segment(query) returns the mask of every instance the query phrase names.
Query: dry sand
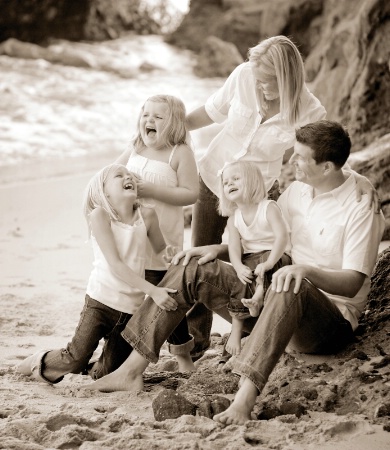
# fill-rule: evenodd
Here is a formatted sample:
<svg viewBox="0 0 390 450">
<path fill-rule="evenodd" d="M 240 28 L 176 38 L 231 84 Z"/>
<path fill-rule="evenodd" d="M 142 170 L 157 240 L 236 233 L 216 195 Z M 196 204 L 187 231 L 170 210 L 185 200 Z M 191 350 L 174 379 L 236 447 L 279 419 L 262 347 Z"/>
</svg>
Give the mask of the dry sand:
<svg viewBox="0 0 390 450">
<path fill-rule="evenodd" d="M 363 414 L 353 412 L 343 415 L 312 411 L 298 418 L 288 415 L 265 421 L 251 421 L 242 426 L 222 427 L 210 419 L 198 416 L 183 416 L 177 420 L 155 421 L 152 409 L 152 401 L 163 387 L 158 383 L 148 385 L 145 392 L 135 394 L 123 393 L 95 393 L 77 390 L 80 385 L 90 382 L 89 378 L 81 375 L 68 375 L 59 385 L 51 386 L 36 382 L 15 372 L 13 366 L 38 349 L 63 347 L 73 334 L 83 304 L 84 294 L 92 259 L 81 209 L 81 201 L 84 188 L 91 174 L 78 175 L 45 181 L 24 181 L 20 176 L 15 178 L 15 183 L 0 187 L 0 253 L 0 282 L 1 327 L 0 348 L 1 362 L 0 449 L 119 449 L 242 449 L 246 448 L 279 449 L 300 449 L 382 450 L 390 448 L 390 434 Z M 175 366 L 167 352 L 163 349 L 161 362 L 150 368 L 150 374 L 159 373 Z M 199 367 L 199 371 L 213 369 L 219 348 L 216 344 Z M 230 328 L 221 318 L 215 322 L 214 329 L 223 333 Z M 187 246 L 190 237 L 187 231 Z"/>
</svg>

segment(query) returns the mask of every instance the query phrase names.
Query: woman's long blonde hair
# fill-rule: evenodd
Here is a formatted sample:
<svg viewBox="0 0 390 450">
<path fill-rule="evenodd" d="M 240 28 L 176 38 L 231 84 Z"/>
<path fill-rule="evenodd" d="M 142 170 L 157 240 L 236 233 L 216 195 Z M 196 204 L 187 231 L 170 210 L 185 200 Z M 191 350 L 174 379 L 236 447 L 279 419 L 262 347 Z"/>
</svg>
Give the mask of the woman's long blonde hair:
<svg viewBox="0 0 390 450">
<path fill-rule="evenodd" d="M 107 197 L 104 191 L 104 186 L 108 175 L 111 169 L 123 166 L 115 163 L 107 166 L 102 169 L 92 177 L 87 186 L 84 193 L 83 204 L 83 213 L 88 225 L 89 235 L 91 232 L 90 221 L 89 217 L 92 211 L 98 207 L 104 208 L 111 220 L 116 221 L 121 220 L 118 214 L 112 206 Z M 134 205 L 134 209 L 139 208 L 139 204 L 137 201 Z"/>
<path fill-rule="evenodd" d="M 249 62 L 253 64 L 255 68 L 260 68 L 263 72 L 271 77 L 276 77 L 280 98 L 280 111 L 283 120 L 290 125 L 296 124 L 300 114 L 300 98 L 305 80 L 305 74 L 303 61 L 300 53 L 296 46 L 290 39 L 285 36 L 280 35 L 266 39 L 254 47 L 250 48 L 248 52 Z M 267 101 L 264 96 L 261 100 L 260 108 L 262 115 L 267 111 Z"/>
<path fill-rule="evenodd" d="M 189 135 L 186 128 L 186 111 L 184 103 L 177 97 L 169 95 L 155 95 L 147 99 L 141 109 L 137 123 L 137 134 L 132 142 L 134 148 L 137 151 L 144 147 L 145 145 L 141 136 L 140 127 L 140 122 L 146 102 L 151 101 L 149 102 L 165 103 L 168 107 L 168 119 L 165 127 L 162 132 L 163 146 L 172 148 L 176 145 L 182 144 L 186 144 L 190 146 L 189 141 Z"/>
<path fill-rule="evenodd" d="M 231 216 L 237 208 L 237 204 L 227 199 L 224 193 L 223 182 L 223 171 L 228 167 L 236 167 L 245 183 L 243 195 L 244 201 L 250 204 L 257 204 L 266 197 L 267 193 L 261 171 L 257 164 L 246 161 L 236 161 L 225 165 L 219 178 L 219 201 L 218 212 L 223 216 Z"/>
</svg>

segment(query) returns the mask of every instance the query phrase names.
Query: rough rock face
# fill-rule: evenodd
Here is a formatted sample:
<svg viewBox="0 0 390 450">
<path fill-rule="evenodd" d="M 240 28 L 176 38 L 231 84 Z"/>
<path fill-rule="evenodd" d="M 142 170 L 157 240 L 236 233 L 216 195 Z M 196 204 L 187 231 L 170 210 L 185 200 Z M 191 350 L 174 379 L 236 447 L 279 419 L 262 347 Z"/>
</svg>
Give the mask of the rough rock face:
<svg viewBox="0 0 390 450">
<path fill-rule="evenodd" d="M 237 66 L 243 62 L 243 58 L 238 51 L 235 45 L 231 43 L 223 41 L 215 36 L 209 36 L 204 42 L 198 58 L 198 61 L 194 69 L 195 74 L 202 77 L 225 76 L 226 73 L 231 73 Z"/>
<path fill-rule="evenodd" d="M 116 38 L 126 31 L 132 31 L 137 34 L 161 33 L 160 26 L 152 19 L 140 0 L 117 0 L 113 2 L 109 0 L 79 0 L 73 3 L 66 0 L 21 0 L 17 2 L 11 2 L 7 0 L 0 0 L 0 8 L 2 12 L 0 16 L 0 42 L 12 37 L 22 41 L 39 43 L 43 42 L 48 38 L 62 38 L 70 40 L 100 40 Z"/>
<path fill-rule="evenodd" d="M 347 125 L 352 137 L 355 150 L 369 144 L 375 139 L 390 131 L 390 121 L 388 115 L 390 108 L 390 69 L 389 65 L 390 53 L 390 3 L 382 0 L 361 0 L 351 3 L 328 0 L 325 4 L 321 36 L 318 43 L 305 61 L 309 77 L 313 80 L 313 88 L 326 107 L 329 118 L 343 122 Z"/>
<path fill-rule="evenodd" d="M 205 39 L 210 35 L 216 36 L 223 40 L 234 43 L 244 58 L 246 56 L 248 48 L 255 45 L 262 39 L 266 37 L 279 34 L 294 35 L 296 41 L 304 55 L 308 54 L 315 42 L 317 33 L 308 31 L 318 26 L 316 18 L 320 16 L 323 6 L 323 0 L 212 0 L 192 0 L 190 6 L 190 12 L 184 19 L 178 29 L 168 38 L 168 42 L 178 46 L 191 49 L 198 52 L 202 46 Z"/>
</svg>

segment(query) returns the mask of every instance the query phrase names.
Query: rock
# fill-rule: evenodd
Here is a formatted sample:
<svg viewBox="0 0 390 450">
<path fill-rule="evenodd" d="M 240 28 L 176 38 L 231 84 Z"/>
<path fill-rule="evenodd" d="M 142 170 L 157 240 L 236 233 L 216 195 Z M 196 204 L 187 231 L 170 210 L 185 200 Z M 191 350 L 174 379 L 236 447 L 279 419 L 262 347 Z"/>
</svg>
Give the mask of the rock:
<svg viewBox="0 0 390 450">
<path fill-rule="evenodd" d="M 222 40 L 214 36 L 209 36 L 204 42 L 200 51 L 194 71 L 195 74 L 200 77 L 227 77 L 237 66 L 243 62 L 243 59 L 234 44 L 222 41 Z"/>
<path fill-rule="evenodd" d="M 230 400 L 225 397 L 219 396 L 215 396 L 212 398 L 211 405 L 211 410 L 213 415 L 219 414 L 220 413 L 226 410 L 230 405 Z"/>
<path fill-rule="evenodd" d="M 152 402 L 152 407 L 155 419 L 155 420 L 160 421 L 168 419 L 175 419 L 183 415 L 196 415 L 196 406 L 190 402 L 184 397 L 178 393 L 170 389 L 163 389 Z"/>
<path fill-rule="evenodd" d="M 257 418 L 259 420 L 270 420 L 281 415 L 282 415 L 282 413 L 278 407 L 274 406 L 267 406 L 258 413 Z"/>
<path fill-rule="evenodd" d="M 153 12 L 153 6 L 147 5 L 141 0 L 117 0 L 113 2 L 109 0 L 80 0 L 69 6 L 68 0 L 33 0 L 16 2 L 10 2 L 6 0 L 0 0 L 1 13 L 0 18 L 0 42 L 12 37 L 24 41 L 39 43 L 45 42 L 50 38 L 56 38 L 72 40 L 89 40 L 98 41 L 117 38 L 125 33 L 132 32 L 136 34 L 161 34 L 162 25 Z M 162 19 L 166 22 L 167 17 L 164 13 L 164 5 L 161 3 L 159 12 Z"/>
<path fill-rule="evenodd" d="M 390 56 L 390 48 L 388 44 L 390 37 L 390 3 L 379 0 L 360 0 L 353 2 L 336 2 L 325 0 L 320 39 L 308 56 L 305 63 L 309 79 L 312 83 L 313 90 L 319 97 L 327 110 L 327 117 L 341 122 L 348 126 L 356 151 L 390 131 L 390 122 L 386 113 L 390 108 L 390 72 L 388 64 Z"/>
<path fill-rule="evenodd" d="M 375 417 L 379 417 L 390 416 L 390 403 L 385 403 L 380 405 L 379 405 L 375 411 Z"/>
<path fill-rule="evenodd" d="M 351 353 L 350 358 L 352 359 L 357 358 L 355 359 L 363 360 L 367 360 L 369 359 L 368 355 L 364 352 L 360 350 L 355 350 Z"/>
<path fill-rule="evenodd" d="M 374 331 L 378 332 L 383 330 L 384 334 L 388 329 L 388 325 L 390 318 L 390 247 L 389 247 L 380 253 L 371 278 L 371 288 L 368 296 L 368 300 L 365 312 L 362 316 L 360 322 L 366 333 Z"/>
<path fill-rule="evenodd" d="M 279 407 L 279 409 L 283 415 L 287 415 L 290 414 L 294 415 L 299 418 L 302 415 L 306 413 L 306 408 L 302 405 L 298 403 L 294 402 L 283 402 Z"/>
<path fill-rule="evenodd" d="M 225 397 L 219 396 L 213 396 L 210 398 L 206 397 L 200 400 L 197 404 L 197 415 L 207 417 L 211 419 L 216 415 L 226 410 L 230 405 L 230 400 Z"/>
<path fill-rule="evenodd" d="M 217 372 L 215 367 L 207 367 L 201 371 L 194 372 L 188 380 L 178 388 L 178 392 L 185 394 L 187 398 L 188 398 L 195 403 L 197 403 L 190 395 L 201 393 L 204 395 L 225 394 L 231 394 L 236 393 L 238 386 L 238 382 L 239 378 L 231 373 Z"/>
</svg>

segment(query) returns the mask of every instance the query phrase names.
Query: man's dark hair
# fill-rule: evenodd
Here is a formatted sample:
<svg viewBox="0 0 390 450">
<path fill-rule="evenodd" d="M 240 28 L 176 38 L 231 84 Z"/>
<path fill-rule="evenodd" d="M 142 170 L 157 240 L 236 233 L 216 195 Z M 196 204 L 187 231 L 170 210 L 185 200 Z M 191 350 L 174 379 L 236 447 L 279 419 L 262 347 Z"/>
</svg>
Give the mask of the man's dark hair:
<svg viewBox="0 0 390 450">
<path fill-rule="evenodd" d="M 349 157 L 351 146 L 351 141 L 348 132 L 340 123 L 326 120 L 323 120 L 307 124 L 296 130 L 296 138 L 297 142 L 310 147 L 313 152 L 313 158 L 317 164 L 328 161 L 333 162 L 337 168 L 341 168 L 345 163 Z"/>
</svg>

